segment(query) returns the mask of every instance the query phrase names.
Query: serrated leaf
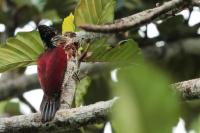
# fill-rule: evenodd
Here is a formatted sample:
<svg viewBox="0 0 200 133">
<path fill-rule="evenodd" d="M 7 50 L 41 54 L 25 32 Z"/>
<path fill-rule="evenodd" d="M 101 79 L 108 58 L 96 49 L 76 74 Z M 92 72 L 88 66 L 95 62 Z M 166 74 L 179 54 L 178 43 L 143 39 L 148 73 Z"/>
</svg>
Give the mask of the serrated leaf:
<svg viewBox="0 0 200 133">
<path fill-rule="evenodd" d="M 86 57 L 86 61 L 91 62 L 110 62 L 123 63 L 125 62 L 130 63 L 134 63 L 138 61 L 138 60 L 142 60 L 141 50 L 139 48 L 137 44 L 137 43 L 132 40 L 128 40 L 124 43 L 116 45 L 118 46 L 112 47 L 111 47 L 107 44 L 106 44 L 105 40 L 100 40 L 96 42 L 94 43 L 96 44 L 92 44 L 90 50 L 89 49 L 91 55 L 87 58 Z"/>
<path fill-rule="evenodd" d="M 113 20 L 114 16 L 115 0 L 80 0 L 77 7 L 76 6 L 75 13 L 75 23 L 76 25 L 87 24 L 96 24 L 111 23 Z"/>
<path fill-rule="evenodd" d="M 44 48 L 40 39 L 39 35 L 37 31 L 34 31 L 30 32 L 24 32 L 18 33 L 16 37 L 9 38 L 6 43 L 6 45 L 1 46 L 0 49 L 0 72 L 2 72 L 20 67 L 26 66 L 35 62 L 40 53 L 44 50 Z"/>
<path fill-rule="evenodd" d="M 71 12 L 70 15 L 65 18 L 64 19 L 64 20 L 62 24 L 62 34 L 66 32 L 74 32 L 75 30 L 74 20 L 74 16 Z"/>
</svg>

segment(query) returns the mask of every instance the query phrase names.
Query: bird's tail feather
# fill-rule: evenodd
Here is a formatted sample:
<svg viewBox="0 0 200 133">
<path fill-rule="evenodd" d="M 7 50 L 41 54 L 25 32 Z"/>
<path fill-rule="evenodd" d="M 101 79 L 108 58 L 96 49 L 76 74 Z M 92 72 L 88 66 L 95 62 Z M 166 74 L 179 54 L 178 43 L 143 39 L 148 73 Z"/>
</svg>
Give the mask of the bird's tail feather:
<svg viewBox="0 0 200 133">
<path fill-rule="evenodd" d="M 44 95 L 43 98 L 42 102 L 40 106 L 41 115 L 42 119 L 42 123 L 43 122 L 51 121 L 54 117 L 56 113 L 59 108 L 60 104 L 60 98 L 48 98 L 48 97 Z"/>
</svg>

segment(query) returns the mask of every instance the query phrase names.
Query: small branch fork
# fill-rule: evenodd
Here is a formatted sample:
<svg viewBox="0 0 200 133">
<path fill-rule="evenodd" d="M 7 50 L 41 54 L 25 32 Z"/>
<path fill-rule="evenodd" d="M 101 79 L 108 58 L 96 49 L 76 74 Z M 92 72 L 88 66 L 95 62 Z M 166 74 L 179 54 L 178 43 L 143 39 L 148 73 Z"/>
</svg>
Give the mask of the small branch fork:
<svg viewBox="0 0 200 133">
<path fill-rule="evenodd" d="M 172 0 L 167 2 L 166 2 L 161 5 L 158 5 L 157 7 L 143 11 L 133 15 L 116 20 L 113 24 L 97 25 L 80 25 L 79 27 L 87 31 L 98 32 L 106 33 L 110 33 L 128 30 L 128 29 L 133 28 L 137 28 L 144 25 L 149 23 L 156 19 L 161 18 L 165 18 L 173 16 L 177 13 L 183 10 L 192 6 L 199 6 L 200 8 L 200 1 L 198 0 Z"/>
</svg>

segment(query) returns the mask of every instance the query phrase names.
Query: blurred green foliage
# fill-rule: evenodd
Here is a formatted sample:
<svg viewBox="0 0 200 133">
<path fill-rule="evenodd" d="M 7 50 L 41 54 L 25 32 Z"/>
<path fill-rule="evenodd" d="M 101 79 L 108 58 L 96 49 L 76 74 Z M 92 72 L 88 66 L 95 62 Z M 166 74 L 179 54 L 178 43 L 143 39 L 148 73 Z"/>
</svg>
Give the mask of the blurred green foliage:
<svg viewBox="0 0 200 133">
<path fill-rule="evenodd" d="M 80 81 L 77 86 L 76 90 L 75 99 L 75 103 L 76 107 L 78 107 L 85 104 L 83 102 L 85 101 L 83 99 L 86 94 L 87 94 L 87 90 L 91 82 L 91 81 L 90 77 L 86 77 Z"/>
<path fill-rule="evenodd" d="M 0 117 L 8 116 L 19 115 L 21 114 L 20 109 L 19 103 L 18 102 L 8 101 L 2 101 L 4 102 L 0 102 Z"/>
<path fill-rule="evenodd" d="M 146 63 L 142 63 L 138 66 L 129 66 L 121 68 L 117 71 L 118 82 L 113 83 L 113 89 L 114 95 L 120 96 L 119 102 L 114 110 L 114 115 L 112 115 L 113 120 L 114 130 L 118 133 L 124 132 L 129 133 L 158 133 L 162 132 L 163 133 L 167 133 L 171 132 L 173 126 L 175 126 L 178 121 L 179 115 L 179 108 L 180 108 L 177 95 L 170 89 L 169 84 L 169 80 L 165 74 L 157 68 L 150 65 Z"/>
</svg>

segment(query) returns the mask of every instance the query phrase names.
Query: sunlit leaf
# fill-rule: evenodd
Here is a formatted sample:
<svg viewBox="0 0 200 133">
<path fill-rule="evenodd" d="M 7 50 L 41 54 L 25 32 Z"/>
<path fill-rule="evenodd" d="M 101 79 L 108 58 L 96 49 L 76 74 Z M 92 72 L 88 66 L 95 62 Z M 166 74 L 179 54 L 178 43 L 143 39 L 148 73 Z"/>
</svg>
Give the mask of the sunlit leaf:
<svg viewBox="0 0 200 133">
<path fill-rule="evenodd" d="M 39 55 L 43 50 L 44 49 L 38 33 L 39 32 L 33 31 L 32 32 L 28 32 L 18 33 L 16 37 L 9 38 L 6 43 L 6 45 L 1 46 L 0 49 L 0 72 L 2 72 L 20 67 L 29 65 L 30 64 L 35 63 L 36 60 Z"/>
<path fill-rule="evenodd" d="M 64 20 L 62 24 L 62 34 L 66 32 L 74 32 L 75 31 L 74 18 L 73 14 L 71 13 L 70 15 L 65 18 L 64 19 Z"/>
<path fill-rule="evenodd" d="M 76 25 L 87 24 L 96 24 L 109 23 L 113 21 L 114 16 L 115 0 L 80 0 L 75 10 L 75 21 Z"/>
</svg>

